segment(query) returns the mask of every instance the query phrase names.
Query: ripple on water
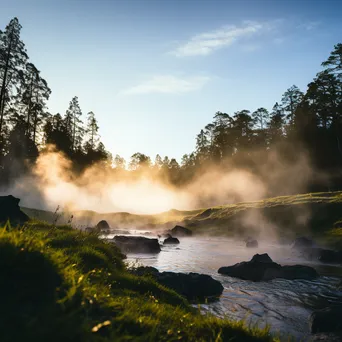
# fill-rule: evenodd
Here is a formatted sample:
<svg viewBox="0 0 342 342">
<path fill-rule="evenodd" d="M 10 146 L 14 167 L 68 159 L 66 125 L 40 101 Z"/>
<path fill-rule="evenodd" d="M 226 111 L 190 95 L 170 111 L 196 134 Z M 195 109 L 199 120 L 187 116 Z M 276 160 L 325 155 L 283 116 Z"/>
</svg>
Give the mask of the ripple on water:
<svg viewBox="0 0 342 342">
<path fill-rule="evenodd" d="M 337 290 L 337 285 L 340 280 L 336 275 L 341 275 L 341 267 L 320 265 L 308 262 L 294 255 L 288 246 L 280 246 L 275 244 L 259 243 L 259 247 L 254 249 L 246 248 L 244 242 L 230 239 L 201 237 L 202 238 L 186 238 L 180 239 L 180 245 L 174 246 L 162 246 L 162 251 L 155 255 L 128 255 L 127 263 L 138 260 L 140 264 L 155 267 L 161 271 L 186 272 L 195 272 L 207 274 L 220 281 L 224 287 L 224 291 L 219 301 L 206 305 L 201 305 L 202 310 L 211 312 L 220 317 L 228 317 L 234 319 L 246 319 L 247 323 L 262 325 L 269 324 L 272 331 L 287 335 L 290 334 L 296 338 L 305 340 L 309 334 L 308 318 L 313 310 L 323 308 L 330 304 L 342 304 L 342 292 Z M 268 253 L 273 260 L 281 264 L 294 264 L 299 263 L 314 266 L 323 276 L 313 281 L 277 279 L 267 282 L 256 282 L 246 281 L 217 274 L 218 267 L 231 265 L 243 261 L 250 260 L 255 253 Z"/>
</svg>

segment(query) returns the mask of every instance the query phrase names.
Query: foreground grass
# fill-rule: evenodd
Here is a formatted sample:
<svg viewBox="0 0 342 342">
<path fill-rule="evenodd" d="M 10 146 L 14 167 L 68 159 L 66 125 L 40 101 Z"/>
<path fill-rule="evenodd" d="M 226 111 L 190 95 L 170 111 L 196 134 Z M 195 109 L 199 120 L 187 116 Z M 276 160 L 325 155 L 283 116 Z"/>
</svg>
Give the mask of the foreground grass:
<svg viewBox="0 0 342 342">
<path fill-rule="evenodd" d="M 219 319 L 209 315 L 203 315 L 189 305 L 185 299 L 149 278 L 133 276 L 126 271 L 123 261 L 124 257 L 117 248 L 109 243 L 99 240 L 97 236 L 73 230 L 67 226 L 54 227 L 40 222 L 32 222 L 21 228 L 3 227 L 0 231 L 0 289 L 2 296 L 0 311 L 0 338 L 1 342 L 14 341 L 160 341 L 276 341 L 270 336 L 267 328 L 263 330 L 247 326 L 242 322 Z"/>
</svg>

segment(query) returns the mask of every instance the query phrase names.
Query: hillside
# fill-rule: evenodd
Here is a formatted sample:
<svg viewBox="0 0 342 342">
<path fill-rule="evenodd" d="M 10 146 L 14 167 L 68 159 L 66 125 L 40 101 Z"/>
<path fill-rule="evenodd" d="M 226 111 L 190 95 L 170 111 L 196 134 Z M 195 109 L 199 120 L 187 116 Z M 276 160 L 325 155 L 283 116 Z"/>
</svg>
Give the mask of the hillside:
<svg viewBox="0 0 342 342">
<path fill-rule="evenodd" d="M 99 213 L 92 211 L 78 211 L 71 213 L 62 213 L 58 220 L 59 225 L 67 222 L 73 214 L 73 224 L 79 227 L 95 225 L 99 221 L 103 219 L 108 221 L 113 228 L 139 228 L 144 229 L 167 228 L 177 223 L 181 223 L 199 233 L 208 233 L 223 234 L 243 234 L 254 233 L 261 234 L 270 230 L 280 233 L 284 236 L 305 233 L 319 233 L 338 226 L 338 221 L 342 220 L 342 191 L 337 192 L 313 193 L 276 197 L 258 201 L 233 204 L 201 209 L 190 211 L 181 211 L 173 209 L 169 211 L 155 215 L 139 215 L 121 212 L 117 213 Z M 23 211 L 31 217 L 50 223 L 54 222 L 56 215 L 52 212 L 34 209 L 22 208 Z"/>
<path fill-rule="evenodd" d="M 190 217 L 184 218 L 183 223 L 187 226 L 198 232 L 208 232 L 208 228 L 214 233 L 235 234 L 260 233 L 267 232 L 271 230 L 275 232 L 280 233 L 284 236 L 289 235 L 306 233 L 317 234 L 322 233 L 334 227 L 339 229 L 339 222 L 342 217 L 342 191 L 337 192 L 321 193 L 312 193 L 288 196 L 281 196 L 253 202 L 246 202 L 229 205 L 210 208 L 205 209 Z"/>
</svg>

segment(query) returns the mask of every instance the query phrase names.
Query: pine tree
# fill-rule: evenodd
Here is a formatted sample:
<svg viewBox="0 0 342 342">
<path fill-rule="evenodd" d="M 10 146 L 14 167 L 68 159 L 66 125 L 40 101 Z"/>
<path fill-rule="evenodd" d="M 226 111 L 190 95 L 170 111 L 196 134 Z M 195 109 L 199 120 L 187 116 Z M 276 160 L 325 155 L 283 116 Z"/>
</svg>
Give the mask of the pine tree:
<svg viewBox="0 0 342 342">
<path fill-rule="evenodd" d="M 40 71 L 31 63 L 27 63 L 26 68 L 24 74 L 24 81 L 19 91 L 20 95 L 19 97 L 21 110 L 26 117 L 26 135 L 32 138 L 35 143 L 38 129 L 38 125 L 42 123 L 47 116 L 47 114 L 45 110 L 46 106 L 46 102 L 49 98 L 51 91 L 47 83 L 40 75 Z"/>
<path fill-rule="evenodd" d="M 24 43 L 21 41 L 20 36 L 21 26 L 17 18 L 13 18 L 4 30 L 6 31 L 0 31 L 0 137 L 2 137 L 5 123 L 5 112 L 11 99 L 19 85 L 23 80 L 24 69 L 28 57 L 26 52 Z"/>
<path fill-rule="evenodd" d="M 70 101 L 68 109 L 65 116 L 65 121 L 66 127 L 68 132 L 71 137 L 72 145 L 72 150 L 75 151 L 81 149 L 84 132 L 84 130 L 82 126 L 82 122 L 80 118 L 82 114 L 77 95 Z"/>
<path fill-rule="evenodd" d="M 87 141 L 89 145 L 92 150 L 95 150 L 96 144 L 97 144 L 99 139 L 98 132 L 99 128 L 98 123 L 95 117 L 95 114 L 91 111 L 86 115 L 88 116 L 87 121 L 86 134 L 87 132 L 88 137 L 88 141 Z"/>
<path fill-rule="evenodd" d="M 283 110 L 286 115 L 286 118 L 290 124 L 293 124 L 293 121 L 296 109 L 301 102 L 303 98 L 304 95 L 296 85 L 293 85 L 293 86 L 286 90 L 282 97 L 282 104 Z"/>
</svg>

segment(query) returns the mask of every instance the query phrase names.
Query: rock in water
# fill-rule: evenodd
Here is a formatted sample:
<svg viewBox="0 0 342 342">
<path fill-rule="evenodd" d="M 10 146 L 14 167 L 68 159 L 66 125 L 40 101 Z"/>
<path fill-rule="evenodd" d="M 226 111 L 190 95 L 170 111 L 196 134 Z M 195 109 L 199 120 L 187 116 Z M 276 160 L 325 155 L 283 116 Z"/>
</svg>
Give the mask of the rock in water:
<svg viewBox="0 0 342 342">
<path fill-rule="evenodd" d="M 19 205 L 20 199 L 16 198 L 11 195 L 7 195 L 9 196 L 0 196 L 0 224 L 4 224 L 5 223 L 9 220 L 12 226 L 13 225 L 19 225 L 23 224 L 29 220 L 29 218 L 26 214 L 21 211 Z"/>
<path fill-rule="evenodd" d="M 313 241 L 310 239 L 306 237 L 298 237 L 300 238 L 296 238 L 292 245 L 292 248 L 295 249 L 302 249 L 310 247 L 314 246 L 313 245 Z"/>
<path fill-rule="evenodd" d="M 152 267 L 138 267 L 137 269 L 130 271 L 134 274 L 139 275 L 148 275 L 152 277 L 161 284 L 174 290 L 191 301 L 204 301 L 207 299 L 212 299 L 221 295 L 224 289 L 221 283 L 208 275 L 193 273 L 188 273 L 160 272 L 156 269 Z"/>
<path fill-rule="evenodd" d="M 291 280 L 298 279 L 308 280 L 312 280 L 318 277 L 319 276 L 317 272 L 314 268 L 308 266 L 298 265 L 292 265 L 288 266 L 282 266 L 280 276 L 277 277 Z"/>
<path fill-rule="evenodd" d="M 310 280 L 318 277 L 318 273 L 312 268 L 308 266 L 295 265 L 293 266 L 282 266 L 272 261 L 272 260 L 266 253 L 261 255 L 257 254 L 249 261 L 236 264 L 232 266 L 222 267 L 218 270 L 218 273 L 246 280 L 259 281 L 263 281 L 281 278 L 293 280 L 294 279 L 303 279 Z"/>
<path fill-rule="evenodd" d="M 309 260 L 317 260 L 324 263 L 342 263 L 342 252 L 333 250 L 315 247 L 310 247 L 306 248 L 302 248 L 299 253 L 305 258 Z"/>
<path fill-rule="evenodd" d="M 263 253 L 265 254 L 256 254 L 252 257 L 251 262 L 256 262 L 269 263 L 273 263 L 272 259 L 271 259 L 267 253 Z"/>
<path fill-rule="evenodd" d="M 105 230 L 110 229 L 110 227 L 107 221 L 103 220 L 101 220 L 101 222 L 100 220 L 96 226 L 97 229 L 100 230 Z"/>
<path fill-rule="evenodd" d="M 122 236 L 118 235 L 113 238 L 114 243 L 118 246 L 123 253 L 158 253 L 161 251 L 158 239 L 152 239 L 140 236 Z"/>
<path fill-rule="evenodd" d="M 258 246 L 258 241 L 254 239 L 250 239 L 252 240 L 248 240 L 246 243 L 246 247 L 251 248 L 257 248 Z"/>
<path fill-rule="evenodd" d="M 338 332 L 342 331 L 342 306 L 332 306 L 321 310 L 315 311 L 311 314 L 309 322 L 311 333 Z"/>
<path fill-rule="evenodd" d="M 167 244 L 178 244 L 180 243 L 178 239 L 173 237 L 169 237 L 165 239 L 163 243 L 164 245 Z"/>
<path fill-rule="evenodd" d="M 315 342 L 319 342 L 317 341 L 324 342 L 341 342 L 342 340 L 342 332 L 339 332 L 335 333 L 322 333 L 314 334 L 311 339 L 310 341 Z"/>
<path fill-rule="evenodd" d="M 176 225 L 171 231 L 171 235 L 174 236 L 190 236 L 192 235 L 192 231 L 190 229 L 180 226 Z"/>
</svg>

